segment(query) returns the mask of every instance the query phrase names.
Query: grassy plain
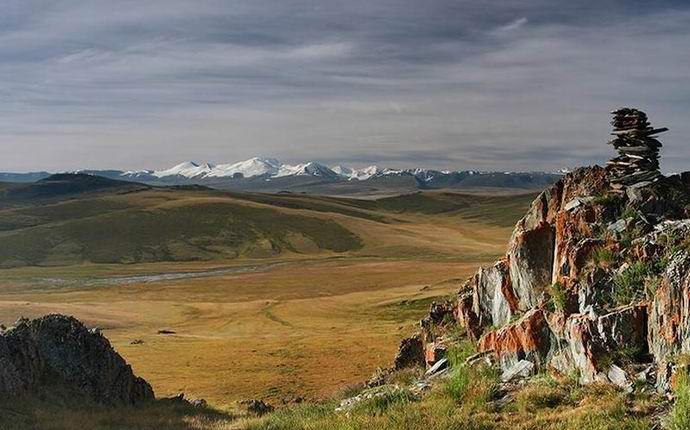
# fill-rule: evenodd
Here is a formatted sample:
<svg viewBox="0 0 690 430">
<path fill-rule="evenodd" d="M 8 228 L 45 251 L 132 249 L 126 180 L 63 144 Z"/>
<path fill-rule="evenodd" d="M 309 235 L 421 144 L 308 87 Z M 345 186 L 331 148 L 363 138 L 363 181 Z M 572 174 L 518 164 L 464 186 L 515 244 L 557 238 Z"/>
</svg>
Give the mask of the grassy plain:
<svg viewBox="0 0 690 430">
<path fill-rule="evenodd" d="M 148 190 L 132 195 L 97 196 L 89 204 L 76 199 L 49 205 L 82 205 L 75 218 L 73 208 L 30 207 L 2 212 L 6 235 L 18 235 L 19 245 L 31 247 L 36 229 L 69 239 L 70 247 L 37 249 L 42 264 L 0 269 L 0 322 L 9 325 L 19 316 L 31 317 L 51 312 L 71 313 L 91 325 L 101 327 L 118 351 L 131 363 L 136 373 L 150 381 L 159 397 L 185 392 L 191 398 L 204 398 L 217 407 L 232 408 L 238 399 L 263 398 L 277 404 L 298 397 L 317 400 L 369 377 L 378 367 L 390 364 L 401 338 L 410 333 L 432 298 L 449 296 L 481 264 L 489 263 L 503 252 L 514 222 L 522 215 L 533 196 L 472 196 L 447 193 L 428 193 L 371 201 L 295 195 L 243 195 Z M 212 240 L 216 230 L 187 225 L 208 221 L 213 227 L 232 217 L 234 224 L 222 230 L 255 233 L 259 239 L 240 243 L 217 242 L 200 259 L 194 237 L 187 237 L 174 260 L 109 264 L 92 257 L 104 254 L 116 257 L 119 249 L 136 256 L 132 248 L 120 248 L 124 239 L 139 236 L 128 227 L 163 224 L 154 237 L 144 236 L 140 241 L 176 241 L 164 217 L 194 213 L 196 218 L 184 215 L 184 222 L 175 221 L 178 235 L 192 231 Z M 102 249 L 91 250 L 94 242 L 86 237 L 76 249 L 71 229 L 86 225 L 112 236 L 99 242 Z M 154 224 L 132 222 L 146 212 L 155 212 Z M 107 210 L 89 212 L 85 207 L 108 201 Z M 185 253 L 190 253 L 199 261 L 184 261 Z M 157 334 L 163 328 L 175 334 Z M 167 275 L 150 279 L 140 276 Z M 79 264 L 57 265 L 78 260 Z M 60 260 L 61 251 L 70 258 Z"/>
</svg>

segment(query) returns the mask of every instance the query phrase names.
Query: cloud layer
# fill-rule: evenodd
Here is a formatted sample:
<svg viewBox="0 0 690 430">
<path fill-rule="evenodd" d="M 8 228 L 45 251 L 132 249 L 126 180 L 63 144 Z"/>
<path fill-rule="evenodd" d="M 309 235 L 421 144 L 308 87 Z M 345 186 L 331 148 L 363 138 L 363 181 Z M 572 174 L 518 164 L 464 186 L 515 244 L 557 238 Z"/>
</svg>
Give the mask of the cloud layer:
<svg viewBox="0 0 690 430">
<path fill-rule="evenodd" d="M 690 137 L 690 8 L 681 2 L 593 1 L 556 2 L 544 0 L 493 2 L 461 0 L 353 0 L 346 2 L 323 0 L 151 1 L 5 0 L 0 7 L 0 170 L 59 170 L 79 168 L 162 168 L 187 159 L 216 162 L 231 161 L 257 156 L 273 156 L 289 162 L 312 159 L 320 161 L 461 169 L 537 170 L 604 162 L 612 152 L 606 145 L 609 109 L 626 104 L 646 109 L 654 124 L 672 128 L 663 138 L 663 168 L 669 171 L 690 170 L 686 135 Z"/>
</svg>

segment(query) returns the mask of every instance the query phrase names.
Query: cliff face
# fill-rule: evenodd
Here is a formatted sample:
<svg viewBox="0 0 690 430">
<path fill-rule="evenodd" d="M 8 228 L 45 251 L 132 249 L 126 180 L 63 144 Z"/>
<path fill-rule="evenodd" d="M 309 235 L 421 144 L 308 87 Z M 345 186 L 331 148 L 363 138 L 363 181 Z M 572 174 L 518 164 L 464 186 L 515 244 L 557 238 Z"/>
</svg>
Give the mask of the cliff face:
<svg viewBox="0 0 690 430">
<path fill-rule="evenodd" d="M 539 195 L 525 216 L 517 223 L 504 258 L 488 268 L 481 268 L 463 287 L 456 302 L 443 305 L 454 316 L 451 324 L 460 324 L 476 343 L 479 351 L 494 355 L 505 372 L 524 359 L 533 363 L 535 370 L 553 370 L 563 373 L 578 372 L 581 383 L 608 382 L 625 385 L 643 369 L 653 364 L 659 389 L 668 389 L 669 379 L 682 360 L 677 359 L 683 354 L 690 354 L 690 190 L 690 173 L 663 177 L 622 187 L 613 181 L 609 170 L 599 167 L 577 169 Z M 430 316 L 423 320 L 421 338 L 426 351 L 442 350 L 446 341 L 443 334 L 449 323 Z M 427 354 L 427 363 L 432 365 L 436 354 Z"/>
<path fill-rule="evenodd" d="M 0 396 L 7 397 L 36 394 L 58 388 L 68 389 L 103 404 L 133 404 L 154 398 L 153 390 L 146 381 L 134 375 L 131 368 L 120 355 L 116 353 L 106 338 L 96 330 L 89 330 L 75 318 L 59 315 L 49 315 L 35 320 L 21 320 L 13 327 L 0 333 Z"/>
</svg>

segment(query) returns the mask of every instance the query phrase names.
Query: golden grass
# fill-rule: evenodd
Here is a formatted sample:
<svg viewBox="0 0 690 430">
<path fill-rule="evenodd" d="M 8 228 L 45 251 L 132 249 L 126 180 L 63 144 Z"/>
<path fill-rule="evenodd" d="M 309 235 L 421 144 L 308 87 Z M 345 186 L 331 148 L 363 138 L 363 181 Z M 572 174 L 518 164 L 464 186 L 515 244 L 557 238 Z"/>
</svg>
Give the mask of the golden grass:
<svg viewBox="0 0 690 430">
<path fill-rule="evenodd" d="M 287 264 L 265 272 L 139 285 L 71 289 L 23 293 L 18 287 L 5 290 L 0 301 L 0 321 L 8 324 L 21 315 L 33 316 L 51 312 L 61 312 L 75 315 L 90 324 L 102 327 L 116 348 L 133 366 L 137 373 L 149 380 L 160 395 L 170 395 L 182 391 L 221 405 L 246 398 L 261 397 L 275 401 L 296 396 L 323 397 L 345 384 L 367 379 L 378 366 L 387 365 L 392 359 L 400 339 L 410 332 L 415 318 L 403 324 L 393 317 L 398 301 L 449 294 L 457 288 L 453 283 L 427 288 L 429 284 L 467 275 L 475 268 L 475 263 L 400 261 L 350 261 L 346 260 Z M 157 335 L 157 331 L 164 328 L 176 331 L 175 335 Z M 135 338 L 143 340 L 144 344 L 130 345 Z M 426 310 L 420 307 L 416 319 Z"/>
<path fill-rule="evenodd" d="M 418 319 L 427 311 L 429 297 L 445 297 L 457 291 L 459 284 L 482 264 L 487 264 L 503 253 L 511 228 L 477 220 L 467 220 L 457 214 L 424 215 L 414 213 L 394 214 L 388 224 L 337 213 L 277 208 L 286 213 L 303 213 L 336 221 L 360 237 L 365 245 L 359 250 L 339 254 L 321 251 L 304 254 L 286 252 L 276 257 L 172 263 L 168 262 L 124 265 L 96 264 L 56 267 L 24 267 L 0 271 L 0 322 L 9 325 L 20 316 L 32 317 L 52 312 L 72 314 L 91 325 L 101 327 L 116 349 L 131 363 L 136 373 L 150 381 L 159 397 L 184 392 L 192 398 L 204 398 L 218 408 L 234 408 L 238 400 L 261 397 L 277 405 L 292 398 L 322 399 L 347 386 L 368 379 L 377 367 L 390 365 L 401 339 L 413 331 Z M 157 273 L 192 272 L 242 266 L 254 266 L 254 271 L 175 280 L 126 284 L 92 283 L 96 279 Z M 128 197 L 130 205 L 150 206 L 152 198 L 163 206 L 195 203 L 172 196 L 143 194 Z M 159 329 L 173 330 L 175 335 L 157 335 Z M 237 200 L 241 204 L 260 207 L 264 204 Z"/>
</svg>

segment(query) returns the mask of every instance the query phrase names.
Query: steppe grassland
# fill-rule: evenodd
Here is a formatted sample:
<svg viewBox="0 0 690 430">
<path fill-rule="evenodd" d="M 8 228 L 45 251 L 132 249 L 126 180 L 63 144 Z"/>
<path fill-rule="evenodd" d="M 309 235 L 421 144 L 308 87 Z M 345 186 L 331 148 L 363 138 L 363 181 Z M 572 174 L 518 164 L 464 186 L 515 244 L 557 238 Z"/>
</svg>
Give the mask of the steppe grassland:
<svg viewBox="0 0 690 430">
<path fill-rule="evenodd" d="M 231 406 L 236 400 L 260 397 L 276 402 L 298 396 L 310 398 L 324 397 L 347 385 L 366 380 L 377 367 L 389 364 L 402 337 L 410 333 L 433 297 L 445 297 L 455 292 L 461 282 L 479 266 L 502 254 L 513 223 L 523 213 L 529 198 L 514 202 L 505 198 L 484 206 L 434 214 L 414 213 L 388 208 L 382 214 L 392 220 L 386 223 L 338 213 L 295 208 L 280 208 L 289 214 L 303 213 L 336 221 L 363 239 L 363 248 L 345 253 L 318 252 L 308 255 L 288 252 L 274 258 L 185 263 L 157 263 L 133 265 L 85 265 L 50 268 L 25 268 L 5 270 L 0 275 L 0 322 L 8 324 L 19 316 L 33 316 L 51 312 L 67 312 L 101 328 L 139 374 L 152 383 L 159 397 L 183 392 L 192 397 L 203 397 L 219 407 Z M 216 266 L 267 264 L 257 271 L 187 279 L 118 285 L 85 284 L 84 279 L 145 273 L 206 270 Z M 176 332 L 171 335 L 156 334 L 162 328 Z M 50 282 L 48 278 L 67 279 L 65 283 Z"/>
</svg>

